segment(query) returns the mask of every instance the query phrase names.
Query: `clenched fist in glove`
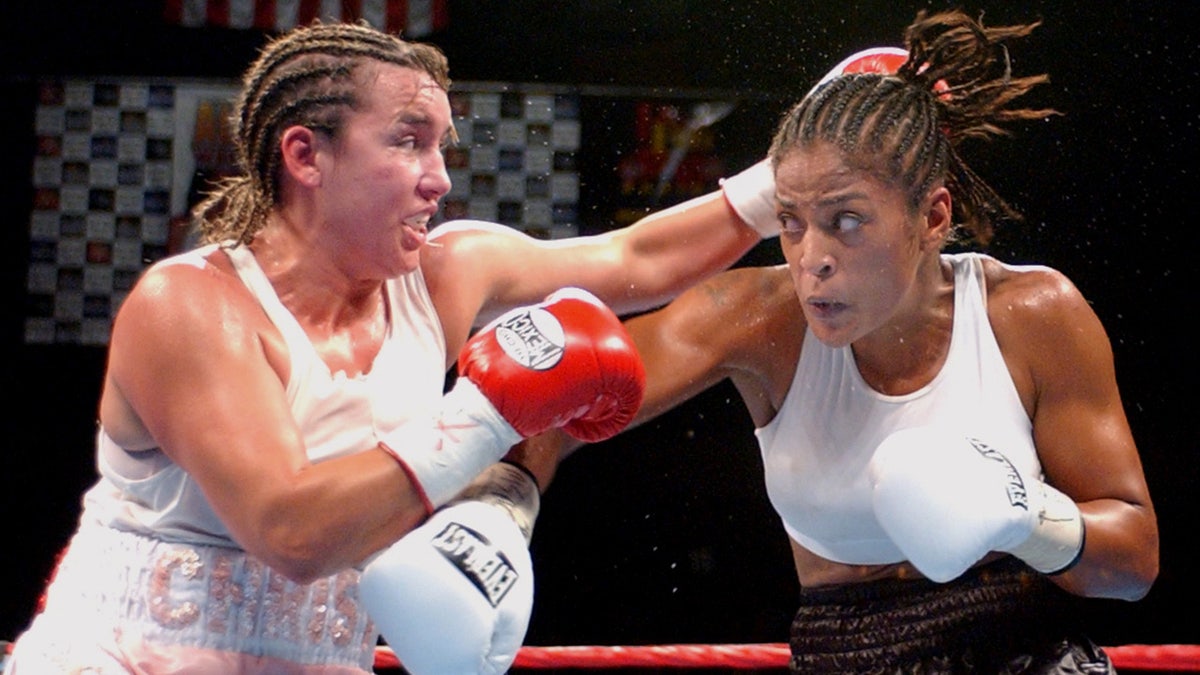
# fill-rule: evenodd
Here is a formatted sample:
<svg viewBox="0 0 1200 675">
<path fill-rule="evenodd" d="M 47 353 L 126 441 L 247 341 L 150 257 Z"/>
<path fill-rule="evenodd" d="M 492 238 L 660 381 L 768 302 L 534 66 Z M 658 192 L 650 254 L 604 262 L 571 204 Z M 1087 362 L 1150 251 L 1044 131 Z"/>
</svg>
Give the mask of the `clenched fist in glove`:
<svg viewBox="0 0 1200 675">
<path fill-rule="evenodd" d="M 459 376 L 472 381 L 514 428 L 525 438 L 559 426 L 581 441 L 595 442 L 607 439 L 625 428 L 638 410 L 645 390 L 645 375 L 642 362 L 620 320 L 594 296 L 582 289 L 568 288 L 553 293 L 541 304 L 508 312 L 487 326 L 468 342 L 459 355 Z"/>
<path fill-rule="evenodd" d="M 517 441 L 557 427 L 585 442 L 603 441 L 627 427 L 640 406 L 645 388 L 645 370 L 632 341 L 618 317 L 592 294 L 573 287 L 552 293 L 544 302 L 510 311 L 483 328 L 465 344 L 458 357 L 459 377 L 454 388 L 443 397 L 441 412 L 433 424 L 410 423 L 381 441 L 381 447 L 397 459 L 423 494 L 429 512 L 450 499 L 485 468 L 500 459 Z"/>
<path fill-rule="evenodd" d="M 1066 495 L 1036 477 L 1024 474 L 1001 450 L 975 438 L 942 428 L 920 427 L 894 432 L 879 445 L 869 465 L 875 514 L 886 533 L 919 571 L 934 581 L 945 582 L 957 577 L 991 551 L 1009 552 L 1042 573 L 1057 573 L 1069 568 L 1081 555 L 1084 542 L 1084 525 L 1078 506 Z"/>
<path fill-rule="evenodd" d="M 534 588 L 532 564 L 527 547 L 539 506 L 538 486 L 523 469 L 502 462 L 490 467 L 450 504 L 437 511 L 427 522 L 402 538 L 369 563 L 361 576 L 359 592 L 364 607 L 405 669 L 413 675 L 502 675 L 510 668 L 525 637 L 532 609 Z"/>
</svg>

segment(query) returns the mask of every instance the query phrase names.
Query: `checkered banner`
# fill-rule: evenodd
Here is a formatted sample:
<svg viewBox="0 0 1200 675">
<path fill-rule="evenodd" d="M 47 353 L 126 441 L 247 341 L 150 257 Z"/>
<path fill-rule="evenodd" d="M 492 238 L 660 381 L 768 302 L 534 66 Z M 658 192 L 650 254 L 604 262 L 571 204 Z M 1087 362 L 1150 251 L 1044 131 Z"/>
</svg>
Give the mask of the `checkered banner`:
<svg viewBox="0 0 1200 675">
<path fill-rule="evenodd" d="M 240 29 L 255 29 L 283 32 L 299 25 L 307 25 L 318 19 L 327 22 L 355 22 L 362 20 L 378 29 L 414 38 L 426 36 L 448 25 L 448 0 L 164 0 L 164 17 L 168 22 L 194 27 L 209 26 Z"/>
<path fill-rule="evenodd" d="M 455 127 L 461 142 L 447 152 L 447 165 L 453 187 L 443 202 L 441 219 L 473 218 L 501 223 L 524 231 L 532 236 L 545 239 L 569 237 L 578 234 L 579 179 L 576 164 L 580 142 L 579 95 L 571 93 L 525 93 L 518 91 L 496 90 L 456 83 L 451 98 Z"/>
<path fill-rule="evenodd" d="M 230 163 L 222 122 L 237 88 L 231 83 L 212 84 L 74 80 L 42 82 L 35 119 L 36 147 L 32 170 L 34 197 L 30 226 L 30 244 L 24 333 L 27 344 L 107 345 L 112 317 L 144 268 L 173 251 L 172 224 L 186 214 L 198 174 L 217 175 Z M 577 234 L 579 180 L 574 165 L 580 139 L 579 98 L 570 93 L 516 93 L 513 88 L 456 83 L 451 99 L 461 143 L 446 154 L 454 189 L 444 200 L 442 219 L 470 218 L 502 223 L 544 239 Z"/>
<path fill-rule="evenodd" d="M 145 264 L 165 255 L 171 203 L 175 125 L 175 87 L 137 83 L 47 82 L 41 85 L 35 122 L 37 139 L 33 168 L 34 203 L 31 219 L 25 338 L 28 343 L 106 344 L 112 316 Z"/>
</svg>

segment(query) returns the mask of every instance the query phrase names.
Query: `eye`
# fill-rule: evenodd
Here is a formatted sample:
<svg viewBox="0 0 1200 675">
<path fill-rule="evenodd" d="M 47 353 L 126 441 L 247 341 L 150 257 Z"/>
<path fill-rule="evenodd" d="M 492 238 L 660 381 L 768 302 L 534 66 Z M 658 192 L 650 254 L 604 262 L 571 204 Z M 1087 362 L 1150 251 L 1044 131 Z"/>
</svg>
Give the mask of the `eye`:
<svg viewBox="0 0 1200 675">
<path fill-rule="evenodd" d="M 857 215 L 852 213 L 845 212 L 837 215 L 832 222 L 832 228 L 836 231 L 842 233 L 848 233 L 857 231 L 862 226 L 864 219 Z"/>
<path fill-rule="evenodd" d="M 804 228 L 803 223 L 791 213 L 783 212 L 777 215 L 781 232 L 789 234 L 797 234 L 802 232 Z"/>
</svg>

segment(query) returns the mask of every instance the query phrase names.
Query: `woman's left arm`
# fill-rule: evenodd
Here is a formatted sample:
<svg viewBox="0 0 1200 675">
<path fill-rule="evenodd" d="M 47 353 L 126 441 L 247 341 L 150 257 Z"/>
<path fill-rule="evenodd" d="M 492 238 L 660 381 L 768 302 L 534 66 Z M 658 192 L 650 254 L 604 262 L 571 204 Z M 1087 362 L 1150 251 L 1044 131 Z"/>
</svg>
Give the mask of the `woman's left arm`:
<svg viewBox="0 0 1200 675">
<path fill-rule="evenodd" d="M 1067 571 L 1050 577 L 1063 588 L 1079 595 L 1134 600 L 1144 597 L 1157 577 L 1159 566 L 1159 540 L 1157 522 L 1139 454 L 1120 398 L 1110 341 L 1100 321 L 1078 289 L 1062 274 L 1046 268 L 1017 273 L 1009 290 L 995 295 L 988 301 L 999 341 L 1032 415 L 1034 440 L 1047 482 L 1073 499 L 1080 509 L 1085 529 L 1085 541 L 1080 560 Z"/>
<path fill-rule="evenodd" d="M 513 307 L 540 301 L 547 294 L 565 286 L 576 286 L 590 290 L 620 315 L 659 307 L 696 283 L 733 265 L 761 240 L 761 235 L 744 223 L 719 190 L 645 217 L 629 226 L 601 234 L 554 240 L 537 240 L 508 227 L 477 221 L 455 221 L 435 228 L 423 267 L 435 299 L 442 293 L 467 294 L 450 305 L 470 308 L 474 325 L 480 325 Z"/>
</svg>

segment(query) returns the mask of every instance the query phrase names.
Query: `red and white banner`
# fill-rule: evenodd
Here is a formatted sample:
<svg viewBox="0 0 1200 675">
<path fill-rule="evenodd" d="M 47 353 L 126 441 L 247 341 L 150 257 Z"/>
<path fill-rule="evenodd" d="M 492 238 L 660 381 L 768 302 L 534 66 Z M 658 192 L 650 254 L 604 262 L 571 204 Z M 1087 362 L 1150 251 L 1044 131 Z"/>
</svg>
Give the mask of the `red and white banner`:
<svg viewBox="0 0 1200 675">
<path fill-rule="evenodd" d="M 167 21 L 193 27 L 210 26 L 283 32 L 299 25 L 306 25 L 317 19 L 328 22 L 355 22 L 362 20 L 379 29 L 411 38 L 426 36 L 447 26 L 449 0 L 165 0 L 164 15 Z"/>
</svg>

